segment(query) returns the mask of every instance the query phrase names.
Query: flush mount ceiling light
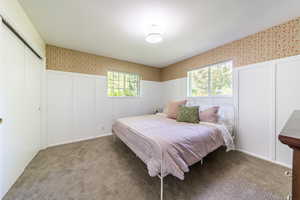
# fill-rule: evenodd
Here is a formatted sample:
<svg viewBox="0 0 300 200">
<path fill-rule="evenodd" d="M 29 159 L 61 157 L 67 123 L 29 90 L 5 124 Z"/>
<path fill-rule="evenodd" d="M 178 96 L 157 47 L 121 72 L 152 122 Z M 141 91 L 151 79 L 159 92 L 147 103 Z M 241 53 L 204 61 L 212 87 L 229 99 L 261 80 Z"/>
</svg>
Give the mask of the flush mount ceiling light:
<svg viewBox="0 0 300 200">
<path fill-rule="evenodd" d="M 162 31 L 161 28 L 157 25 L 152 24 L 150 28 L 148 33 L 146 37 L 146 41 L 149 43 L 159 43 L 163 41 L 162 35 Z"/>
<path fill-rule="evenodd" d="M 163 39 L 161 34 L 159 33 L 149 33 L 146 38 L 146 41 L 149 43 L 157 43 L 162 42 Z"/>
</svg>

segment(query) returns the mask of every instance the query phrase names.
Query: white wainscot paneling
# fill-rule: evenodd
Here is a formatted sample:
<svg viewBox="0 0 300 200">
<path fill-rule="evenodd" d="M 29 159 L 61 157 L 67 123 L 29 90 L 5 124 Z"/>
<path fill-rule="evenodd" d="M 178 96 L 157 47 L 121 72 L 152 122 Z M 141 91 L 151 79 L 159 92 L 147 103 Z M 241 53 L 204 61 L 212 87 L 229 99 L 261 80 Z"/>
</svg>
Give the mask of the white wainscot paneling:
<svg viewBox="0 0 300 200">
<path fill-rule="evenodd" d="M 178 100 L 182 100 L 187 98 L 187 78 L 179 78 L 181 79 L 177 79 L 163 82 L 162 85 L 162 90 L 163 94 L 162 98 L 163 100 L 164 106 L 170 101 Z"/>
<path fill-rule="evenodd" d="M 276 94 L 277 100 L 277 107 L 276 132 L 278 136 L 284 125 L 293 111 L 300 108 L 300 94 L 299 90 L 300 80 L 299 76 L 300 72 L 300 56 L 296 57 L 293 57 L 289 59 L 284 59 L 280 60 L 277 64 L 277 77 L 276 75 L 277 83 L 277 89 Z M 292 151 L 288 146 L 284 145 L 277 139 L 276 158 L 280 163 L 285 163 L 291 165 L 292 163 Z"/>
<path fill-rule="evenodd" d="M 113 107 L 113 103 L 112 99 L 108 98 L 107 97 L 106 78 L 103 76 L 101 76 L 96 79 L 96 84 L 95 88 L 96 88 L 95 94 L 96 98 L 96 123 L 97 131 L 102 132 L 102 134 L 111 132 L 111 128 L 113 121 L 113 111 L 112 113 Z"/>
<path fill-rule="evenodd" d="M 195 98 L 193 97 L 187 97 L 187 79 L 183 78 L 162 82 L 162 93 L 163 105 L 165 106 L 169 101 L 187 99 L 190 105 L 221 104 L 233 104 L 237 109 L 237 122 L 236 120 L 237 130 L 236 137 L 237 149 L 244 152 L 263 159 L 290 167 L 292 159 L 292 152 L 288 147 L 280 143 L 278 139 L 278 135 L 293 110 L 300 109 L 300 95 L 297 91 L 300 84 L 299 73 L 300 75 L 300 56 L 295 56 L 251 65 L 236 69 L 234 73 L 234 98 L 206 97 Z"/>
<path fill-rule="evenodd" d="M 270 160 L 272 159 L 274 152 L 274 91 L 274 81 L 273 76 L 274 63 L 261 63 L 239 70 L 238 75 L 239 75 L 238 82 L 239 89 L 238 96 L 239 103 L 238 108 L 238 124 L 237 145 L 238 149 L 258 156 Z"/>
<path fill-rule="evenodd" d="M 62 73 L 49 73 L 48 71 L 47 76 L 47 136 L 47 144 L 51 145 L 64 143 L 73 140 L 73 106 L 73 81 L 72 77 L 66 74 Z"/>
<path fill-rule="evenodd" d="M 99 136 L 99 132 L 103 130 L 101 129 L 97 132 L 96 119 L 96 84 L 96 79 L 93 77 L 78 75 L 73 75 L 73 109 L 74 113 L 73 118 L 74 127 L 73 134 L 73 140 L 80 140 L 83 138 L 90 138 L 94 137 Z"/>
<path fill-rule="evenodd" d="M 149 81 L 141 81 L 141 97 L 107 97 L 107 85 L 105 76 L 99 76 L 55 71 L 47 70 L 48 78 L 48 129 L 47 133 L 48 137 L 48 146 L 72 142 L 100 136 L 106 135 L 111 133 L 111 126 L 116 119 L 123 117 L 147 114 L 152 114 L 156 109 L 161 107 L 161 83 Z"/>
</svg>

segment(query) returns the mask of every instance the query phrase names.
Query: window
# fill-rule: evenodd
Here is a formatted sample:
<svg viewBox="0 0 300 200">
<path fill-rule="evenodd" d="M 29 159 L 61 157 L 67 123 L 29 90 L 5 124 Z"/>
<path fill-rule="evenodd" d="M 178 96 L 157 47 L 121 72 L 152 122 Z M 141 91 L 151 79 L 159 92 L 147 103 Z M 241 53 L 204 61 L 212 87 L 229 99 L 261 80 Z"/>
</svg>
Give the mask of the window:
<svg viewBox="0 0 300 200">
<path fill-rule="evenodd" d="M 232 61 L 227 61 L 229 62 L 224 62 L 208 66 L 207 67 L 194 70 L 188 72 L 188 96 L 194 97 L 209 96 L 232 96 Z"/>
<path fill-rule="evenodd" d="M 107 77 L 108 91 L 107 89 L 108 94 L 108 96 L 113 97 L 136 96 L 139 96 L 140 84 L 140 76 L 137 74 L 132 73 L 128 73 L 112 71 L 108 71 Z"/>
</svg>

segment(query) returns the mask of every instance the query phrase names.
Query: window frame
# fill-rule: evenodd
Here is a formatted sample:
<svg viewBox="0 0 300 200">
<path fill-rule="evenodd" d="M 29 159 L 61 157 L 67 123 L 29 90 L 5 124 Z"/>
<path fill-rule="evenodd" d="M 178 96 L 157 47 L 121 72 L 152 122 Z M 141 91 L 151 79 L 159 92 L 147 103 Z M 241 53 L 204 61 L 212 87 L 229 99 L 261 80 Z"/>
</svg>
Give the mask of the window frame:
<svg viewBox="0 0 300 200">
<path fill-rule="evenodd" d="M 202 67 L 194 68 L 191 70 L 187 71 L 187 97 L 190 98 L 233 98 L 234 94 L 234 69 L 233 60 L 227 60 L 219 62 L 212 64 L 206 65 Z M 209 69 L 208 72 L 208 90 L 207 88 L 208 95 L 206 96 L 192 96 L 191 85 L 192 85 L 191 80 L 191 78 L 189 78 L 189 73 L 195 71 L 202 69 L 207 68 L 210 68 L 216 65 L 225 63 L 229 63 L 230 62 L 231 64 L 231 72 L 232 70 L 231 77 L 232 82 L 231 87 L 232 91 L 231 95 L 212 95 L 211 92 L 211 70 Z"/>
<path fill-rule="evenodd" d="M 106 96 L 109 98 L 125 98 L 123 99 L 130 98 L 140 98 L 141 96 L 141 86 L 140 88 L 141 82 L 141 75 L 137 73 L 132 72 L 128 72 L 112 70 L 107 70 L 106 81 Z M 137 95 L 135 96 L 109 96 L 108 92 L 109 86 L 109 79 L 108 74 L 109 72 L 113 72 L 125 74 L 133 75 L 137 76 Z"/>
</svg>

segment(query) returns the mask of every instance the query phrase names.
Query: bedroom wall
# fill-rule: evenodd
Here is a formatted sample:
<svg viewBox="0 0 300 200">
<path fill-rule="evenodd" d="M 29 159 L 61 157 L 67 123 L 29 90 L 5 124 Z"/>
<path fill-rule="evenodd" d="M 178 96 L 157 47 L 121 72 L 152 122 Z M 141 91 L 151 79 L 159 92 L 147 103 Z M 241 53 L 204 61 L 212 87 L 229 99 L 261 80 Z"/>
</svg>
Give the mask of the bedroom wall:
<svg viewBox="0 0 300 200">
<path fill-rule="evenodd" d="M 247 65 L 290 56 L 299 55 L 300 53 L 300 17 L 282 24 L 272 27 L 266 30 L 249 36 L 244 38 L 224 45 L 187 59 L 166 67 L 162 69 L 162 81 L 172 80 L 180 78 L 186 77 L 187 71 L 194 68 L 197 68 L 227 60 L 233 60 L 235 68 Z"/>
<path fill-rule="evenodd" d="M 162 82 L 162 94 L 163 104 L 166 105 L 168 101 L 188 99 L 188 100 L 200 104 L 231 104 L 235 107 L 236 113 L 236 141 L 237 149 L 243 152 L 284 166 L 291 167 L 292 161 L 292 150 L 279 142 L 278 135 L 291 114 L 296 109 L 300 109 L 300 96 L 297 91 L 300 84 L 299 74 L 300 72 L 300 55 L 248 65 L 234 70 L 234 94 L 232 98 L 206 97 L 187 97 L 187 78 L 181 78 Z"/>
<path fill-rule="evenodd" d="M 155 81 L 161 81 L 160 73 L 161 69 L 144 65 L 115 59 L 72 50 L 58 47 L 50 45 L 47 45 L 46 49 L 47 55 L 47 69 L 52 70 L 56 70 L 68 72 L 72 72 L 88 74 L 99 75 L 106 76 L 108 70 L 112 70 L 124 72 L 132 72 L 137 73 L 141 76 L 142 80 Z"/>
<path fill-rule="evenodd" d="M 0 115 L 3 121 L 0 125 L 0 200 L 22 172 L 28 163 L 36 154 L 40 147 L 41 134 L 39 134 L 39 130 L 34 128 L 39 128 L 39 125 L 32 127 L 32 123 L 37 121 L 33 116 L 33 112 L 30 112 L 30 118 L 26 118 L 26 124 L 24 121 L 24 115 L 30 111 L 32 104 L 39 101 L 34 94 L 33 90 L 37 89 L 40 85 L 35 84 L 34 80 L 44 77 L 32 77 L 37 74 L 30 70 L 38 69 L 39 72 L 39 66 L 43 74 L 45 68 L 45 64 L 43 60 L 40 64 L 35 62 L 36 57 L 27 49 L 20 52 L 21 42 L 5 28 L 1 22 L 0 31 L 0 65 L 1 75 L 5 74 L 5 77 L 0 77 Z M 0 0 L 0 13 L 26 40 L 43 58 L 45 54 L 45 45 L 43 40 L 29 19 L 17 0 Z M 1 106 L 5 105 L 11 105 L 10 102 L 5 102 L 4 99 L 9 99 L 17 104 L 14 109 Z M 14 93 L 19 99 L 11 97 Z M 7 96 L 7 90 L 11 96 Z M 8 115 L 11 120 L 7 120 Z M 21 119 L 21 121 L 16 121 L 16 119 Z M 16 122 L 18 125 L 16 128 Z M 31 132 L 34 129 L 34 133 Z"/>
<path fill-rule="evenodd" d="M 298 74 L 299 62 L 289 62 L 300 54 L 300 17 L 285 23 L 247 37 L 216 48 L 182 61 L 166 67 L 162 69 L 163 104 L 166 105 L 167 101 L 186 99 L 196 101 L 200 104 L 216 104 L 233 103 L 236 108 L 237 113 L 237 146 L 240 151 L 274 162 L 291 167 L 291 150 L 280 143 L 277 138 L 282 127 L 294 109 L 300 109 L 300 98 L 295 92 L 296 88 L 300 83 L 295 74 Z M 207 66 L 207 65 L 227 60 L 233 60 L 234 66 L 237 67 L 234 73 L 234 94 L 233 98 L 213 98 L 209 97 L 201 98 L 187 98 L 187 71 L 196 68 Z M 260 123 L 255 120 L 259 119 Z"/>
<path fill-rule="evenodd" d="M 238 118 L 239 116 L 238 131 L 238 148 L 244 152 L 291 167 L 292 163 L 292 152 L 290 148 L 283 144 L 278 140 L 278 136 L 284 125 L 294 110 L 300 109 L 300 95 L 296 92 L 297 88 L 300 83 L 300 79 L 297 75 L 300 71 L 300 55 L 250 65 L 243 68 L 238 68 L 239 91 Z"/>
<path fill-rule="evenodd" d="M 122 117 L 146 114 L 152 114 L 156 109 L 161 107 L 161 82 L 141 80 L 141 90 L 141 97 L 107 97 L 106 86 L 106 76 L 82 74 L 83 73 L 64 72 L 51 70 L 47 70 L 47 127 L 47 146 L 51 146 L 59 144 L 67 143 L 111 134 L 111 126 L 115 119 Z"/>
<path fill-rule="evenodd" d="M 115 59 L 72 50 L 49 45 L 46 46 L 47 65 L 47 92 L 46 96 L 47 108 L 47 137 L 46 146 L 50 146 L 82 140 L 101 136 L 111 134 L 111 127 L 115 119 L 128 116 L 154 113 L 156 109 L 161 107 L 161 94 L 160 69 L 143 65 Z M 133 72 L 141 75 L 141 97 L 107 97 L 106 86 L 106 76 L 108 70 L 112 70 L 124 72 Z"/>
</svg>

